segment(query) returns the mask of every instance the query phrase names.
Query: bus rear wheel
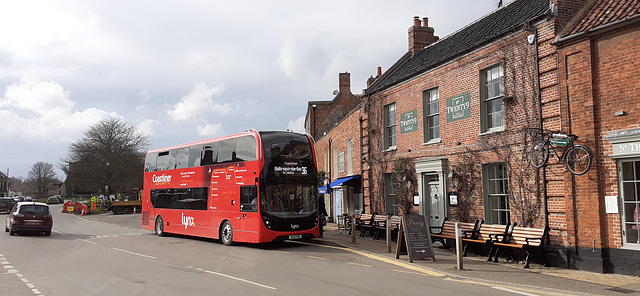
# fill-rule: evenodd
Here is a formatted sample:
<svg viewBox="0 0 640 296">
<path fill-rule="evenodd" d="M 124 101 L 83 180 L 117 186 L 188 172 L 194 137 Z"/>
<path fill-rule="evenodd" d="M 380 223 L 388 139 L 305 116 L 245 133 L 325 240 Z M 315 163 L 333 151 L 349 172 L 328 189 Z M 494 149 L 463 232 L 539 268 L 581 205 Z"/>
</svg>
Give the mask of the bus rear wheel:
<svg viewBox="0 0 640 296">
<path fill-rule="evenodd" d="M 161 216 L 159 216 L 156 218 L 155 231 L 156 235 L 161 236 L 165 235 L 164 234 L 164 229 L 163 220 Z"/>
<path fill-rule="evenodd" d="M 220 239 L 221 243 L 227 246 L 231 245 L 233 241 L 233 230 L 230 222 L 229 221 L 225 221 L 222 226 L 220 232 Z"/>
</svg>

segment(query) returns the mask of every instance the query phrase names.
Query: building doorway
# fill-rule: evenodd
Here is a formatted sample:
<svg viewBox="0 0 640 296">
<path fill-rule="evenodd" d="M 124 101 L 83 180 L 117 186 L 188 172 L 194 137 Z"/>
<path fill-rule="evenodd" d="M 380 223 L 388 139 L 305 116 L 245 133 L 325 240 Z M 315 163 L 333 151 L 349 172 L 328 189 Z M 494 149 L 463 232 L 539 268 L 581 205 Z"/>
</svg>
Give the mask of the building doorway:
<svg viewBox="0 0 640 296">
<path fill-rule="evenodd" d="M 429 220 L 429 225 L 434 226 L 439 226 L 443 223 L 445 216 L 446 199 L 444 194 L 442 190 L 440 179 L 438 174 L 427 174 L 422 174 L 423 194 L 427 199 L 427 203 Z"/>
</svg>

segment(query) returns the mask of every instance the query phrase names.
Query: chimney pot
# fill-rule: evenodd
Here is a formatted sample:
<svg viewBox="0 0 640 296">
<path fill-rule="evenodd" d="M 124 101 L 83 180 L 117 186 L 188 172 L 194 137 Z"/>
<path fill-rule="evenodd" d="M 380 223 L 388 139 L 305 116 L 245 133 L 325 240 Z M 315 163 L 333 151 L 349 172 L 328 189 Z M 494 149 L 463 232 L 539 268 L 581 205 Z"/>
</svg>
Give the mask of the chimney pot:
<svg viewBox="0 0 640 296">
<path fill-rule="evenodd" d="M 377 67 L 377 77 L 381 76 L 382 72 L 381 67 Z"/>
<path fill-rule="evenodd" d="M 414 26 L 421 26 L 421 22 L 419 18 L 419 16 L 414 16 L 413 25 Z"/>
<path fill-rule="evenodd" d="M 428 17 L 424 17 L 423 20 L 422 24 L 423 26 L 424 27 L 428 27 L 428 22 L 429 18 Z"/>
</svg>

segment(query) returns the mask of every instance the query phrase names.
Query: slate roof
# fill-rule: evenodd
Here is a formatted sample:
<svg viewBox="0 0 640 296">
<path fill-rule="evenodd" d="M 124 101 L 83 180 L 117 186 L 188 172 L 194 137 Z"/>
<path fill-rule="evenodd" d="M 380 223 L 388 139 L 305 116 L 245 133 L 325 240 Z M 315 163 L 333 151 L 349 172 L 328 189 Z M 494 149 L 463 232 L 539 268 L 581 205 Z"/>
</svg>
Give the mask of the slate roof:
<svg viewBox="0 0 640 296">
<path fill-rule="evenodd" d="M 580 11 L 574 20 L 570 23 L 566 34 L 561 35 L 569 36 L 588 31 L 588 30 L 626 19 L 640 14 L 640 1 L 636 0 L 592 0 L 587 3 L 584 9 Z"/>
<path fill-rule="evenodd" d="M 499 37 L 522 27 L 524 23 L 542 16 L 549 10 L 550 0 L 515 0 L 502 7 L 431 45 L 415 53 L 408 52 L 366 90 L 365 94 L 369 95 L 410 79 L 428 70 L 454 59 L 459 56 L 491 42 Z"/>
</svg>

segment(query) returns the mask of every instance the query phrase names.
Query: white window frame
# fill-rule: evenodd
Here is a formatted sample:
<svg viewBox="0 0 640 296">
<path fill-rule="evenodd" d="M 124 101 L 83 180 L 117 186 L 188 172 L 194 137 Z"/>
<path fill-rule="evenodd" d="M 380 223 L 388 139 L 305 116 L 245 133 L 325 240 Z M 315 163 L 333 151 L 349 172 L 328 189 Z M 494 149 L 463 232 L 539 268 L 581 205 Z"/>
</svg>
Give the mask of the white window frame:
<svg viewBox="0 0 640 296">
<path fill-rule="evenodd" d="M 510 221 L 509 190 L 508 172 L 506 163 L 490 163 L 488 164 L 484 164 L 482 168 L 484 204 L 485 212 L 485 223 L 507 225 Z"/>
<path fill-rule="evenodd" d="M 423 130 L 424 143 L 439 142 L 441 137 L 440 131 L 439 90 L 438 88 L 434 88 L 423 91 L 423 121 L 424 125 Z M 435 125 L 431 125 L 431 119 L 434 119 Z"/>
<path fill-rule="evenodd" d="M 339 174 L 339 160 L 338 150 L 337 148 L 333 148 L 332 155 L 333 160 L 332 173 L 332 177 L 333 179 L 337 179 Z"/>
<path fill-rule="evenodd" d="M 640 158 L 618 159 L 619 192 L 620 198 L 622 241 L 622 247 L 625 249 L 640 250 L 640 226 L 636 224 L 640 223 L 640 218 L 637 217 L 640 215 L 640 196 L 637 194 L 640 186 L 640 177 L 637 173 L 640 165 Z M 632 163 L 632 173 L 635 175 L 630 179 L 625 177 L 624 167 L 624 163 Z M 636 242 L 632 242 L 628 241 L 629 231 L 636 231 Z M 633 204 L 636 204 L 635 210 L 633 210 Z M 635 215 L 637 220 L 638 221 L 633 221 Z M 626 196 L 630 194 L 634 196 Z M 636 226 L 636 230 L 632 228 Z"/>
<path fill-rule="evenodd" d="M 480 114 L 481 132 L 484 133 L 502 131 L 505 129 L 504 106 L 503 102 L 504 92 L 504 72 L 501 64 L 498 64 L 485 69 L 480 72 Z M 495 105 L 499 105 L 499 109 Z M 493 122 L 495 118 L 497 121 Z"/>
<path fill-rule="evenodd" d="M 383 140 L 384 150 L 392 150 L 396 148 L 396 103 L 392 103 L 384 106 L 383 115 L 384 116 L 383 121 L 384 128 L 383 132 L 384 142 Z"/>
<path fill-rule="evenodd" d="M 349 175 L 353 175 L 353 139 L 348 139 L 347 142 L 347 174 Z"/>
<path fill-rule="evenodd" d="M 390 213 L 394 215 L 399 215 L 398 198 L 398 185 L 395 174 L 391 173 L 385 173 L 383 177 L 384 183 L 384 193 L 385 211 L 386 211 L 385 215 Z"/>
</svg>

